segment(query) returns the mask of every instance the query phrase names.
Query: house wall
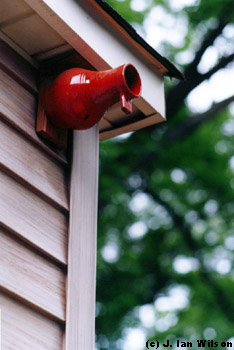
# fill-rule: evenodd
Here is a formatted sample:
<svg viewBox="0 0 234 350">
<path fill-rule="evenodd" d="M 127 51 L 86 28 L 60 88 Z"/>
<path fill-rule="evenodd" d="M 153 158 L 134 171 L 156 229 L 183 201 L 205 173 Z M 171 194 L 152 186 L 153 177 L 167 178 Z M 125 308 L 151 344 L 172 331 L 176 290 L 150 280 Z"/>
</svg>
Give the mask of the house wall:
<svg viewBox="0 0 234 350">
<path fill-rule="evenodd" d="M 7 350 L 15 349 L 20 350 L 62 350 L 63 346 L 65 315 L 65 292 L 67 261 L 68 213 L 68 196 L 69 166 L 65 154 L 55 152 L 38 138 L 35 132 L 35 122 L 37 98 L 38 94 L 37 87 L 38 74 L 37 69 L 2 42 L 0 42 L 0 250 L 0 306 L 2 313 L 2 349 Z"/>
</svg>

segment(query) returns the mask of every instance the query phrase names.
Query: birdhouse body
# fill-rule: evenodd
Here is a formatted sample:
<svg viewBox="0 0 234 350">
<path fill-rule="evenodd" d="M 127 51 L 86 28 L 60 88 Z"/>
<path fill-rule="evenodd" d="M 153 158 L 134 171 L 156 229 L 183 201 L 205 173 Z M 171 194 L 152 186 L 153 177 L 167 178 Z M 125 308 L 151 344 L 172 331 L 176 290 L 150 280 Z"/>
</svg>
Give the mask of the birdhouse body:
<svg viewBox="0 0 234 350">
<path fill-rule="evenodd" d="M 1 164 L 0 189 L 1 193 L 0 208 L 0 297 L 2 340 L 2 349 L 33 350 L 94 349 L 97 207 L 98 179 L 98 141 L 142 128 L 165 120 L 164 75 L 179 77 L 179 71 L 138 37 L 127 24 L 102 1 L 44 0 L 2 0 L 0 15 L 0 75 L 1 79 L 0 108 L 0 158 Z M 140 74 L 142 86 L 141 97 L 135 99 L 140 93 L 140 84 L 128 77 L 132 75 L 132 64 Z M 115 69 L 130 63 L 128 71 Z M 64 131 L 65 127 L 77 129 L 77 125 L 84 130 Z M 36 122 L 39 114 L 41 119 L 38 126 Z M 36 134 L 36 124 L 40 131 Z M 80 115 L 80 122 L 75 118 Z M 65 150 L 60 150 L 61 144 Z"/>
<path fill-rule="evenodd" d="M 55 80 L 47 86 L 44 92 L 44 99 L 45 111 L 52 124 L 61 129 L 72 129 L 85 130 L 97 124 L 111 106 L 120 101 L 122 110 L 129 114 L 132 112 L 131 103 L 132 99 L 139 96 L 141 91 L 141 83 L 139 75 L 135 68 L 131 65 L 124 65 L 111 70 L 95 72 L 78 68 L 69 69 L 60 74 Z"/>
</svg>

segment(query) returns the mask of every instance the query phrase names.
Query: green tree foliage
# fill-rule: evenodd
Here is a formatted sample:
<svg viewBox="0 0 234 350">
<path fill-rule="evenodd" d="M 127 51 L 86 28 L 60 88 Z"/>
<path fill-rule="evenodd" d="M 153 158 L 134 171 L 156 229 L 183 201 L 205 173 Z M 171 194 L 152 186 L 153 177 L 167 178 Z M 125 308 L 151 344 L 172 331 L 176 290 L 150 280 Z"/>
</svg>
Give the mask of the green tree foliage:
<svg viewBox="0 0 234 350">
<path fill-rule="evenodd" d="M 125 138 L 118 138 L 100 143 L 100 173 L 97 296 L 97 349 L 123 349 L 122 341 L 127 328 L 142 327 L 147 339 L 170 340 L 181 338 L 187 341 L 205 338 L 226 341 L 234 336 L 233 328 L 234 318 L 234 276 L 233 261 L 234 239 L 234 120 L 230 108 L 234 95 L 226 98 L 199 112 L 191 109 L 187 97 L 199 86 L 213 77 L 216 73 L 229 68 L 233 61 L 234 5 L 232 0 L 201 0 L 181 9 L 173 7 L 174 0 L 148 0 L 142 12 L 135 11 L 130 0 L 107 0 L 117 11 L 144 34 L 143 21 L 154 7 L 164 9 L 172 18 L 186 19 L 187 31 L 180 45 L 175 46 L 167 40 L 159 45 L 163 53 L 180 67 L 186 77 L 185 81 L 166 81 L 167 114 L 168 122 L 138 131 Z M 216 46 L 218 51 L 217 59 L 207 71 L 200 72 L 199 65 L 207 50 Z M 191 57 L 189 63 L 181 63 L 181 55 L 189 52 Z M 230 31 L 233 37 L 224 34 Z"/>
</svg>

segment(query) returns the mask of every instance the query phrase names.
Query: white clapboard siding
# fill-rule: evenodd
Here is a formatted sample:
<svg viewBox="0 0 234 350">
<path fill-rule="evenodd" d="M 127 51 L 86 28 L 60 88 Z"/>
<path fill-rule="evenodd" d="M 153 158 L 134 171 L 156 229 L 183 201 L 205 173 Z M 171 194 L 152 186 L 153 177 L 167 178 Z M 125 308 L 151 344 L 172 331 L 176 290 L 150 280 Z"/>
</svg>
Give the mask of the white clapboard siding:
<svg viewBox="0 0 234 350">
<path fill-rule="evenodd" d="M 63 338 L 63 331 L 60 324 L 42 315 L 23 304 L 0 292 L 0 305 L 2 317 L 1 327 L 2 329 L 1 336 L 2 346 L 2 350 L 62 350 Z"/>
<path fill-rule="evenodd" d="M 14 233 L 45 254 L 62 263 L 63 264 L 67 264 L 67 241 L 68 221 L 65 215 L 30 191 L 26 188 L 4 173 L 0 171 L 0 196 L 1 200 L 0 221 L 1 225 Z"/>
<path fill-rule="evenodd" d="M 32 144 L 18 132 L 0 120 L 0 165 L 14 176 L 25 182 L 25 185 L 28 186 L 47 199 L 63 209 L 68 210 L 67 175 L 64 169 L 52 158 Z"/>
<path fill-rule="evenodd" d="M 0 245 L 1 249 L 0 260 L 0 289 L 4 290 L 29 303 L 35 307 L 57 319 L 64 321 L 65 317 L 65 274 L 62 269 L 32 250 L 25 246 L 22 241 L 15 239 L 5 230 L 0 230 Z"/>
</svg>

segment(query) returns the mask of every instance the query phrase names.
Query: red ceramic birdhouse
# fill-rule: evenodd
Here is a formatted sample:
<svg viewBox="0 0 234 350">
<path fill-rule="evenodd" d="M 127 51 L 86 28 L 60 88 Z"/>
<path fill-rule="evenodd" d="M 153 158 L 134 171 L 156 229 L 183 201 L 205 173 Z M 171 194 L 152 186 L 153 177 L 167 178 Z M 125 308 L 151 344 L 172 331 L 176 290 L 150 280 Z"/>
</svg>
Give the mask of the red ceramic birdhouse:
<svg viewBox="0 0 234 350">
<path fill-rule="evenodd" d="M 141 80 L 139 74 L 134 66 L 130 64 L 126 64 L 117 68 L 105 71 L 91 71 L 78 68 L 72 68 L 60 74 L 45 90 L 44 96 L 45 112 L 52 124 L 58 128 L 67 129 L 78 129 L 80 130 L 87 129 L 98 123 L 104 114 L 111 106 L 120 101 L 122 110 L 127 113 L 131 113 L 132 107 L 131 100 L 139 96 L 141 92 Z"/>
</svg>

